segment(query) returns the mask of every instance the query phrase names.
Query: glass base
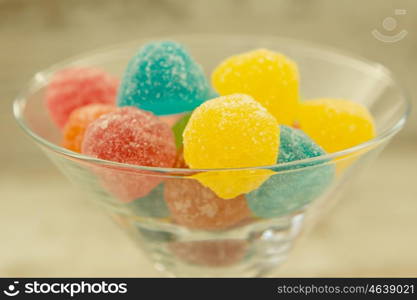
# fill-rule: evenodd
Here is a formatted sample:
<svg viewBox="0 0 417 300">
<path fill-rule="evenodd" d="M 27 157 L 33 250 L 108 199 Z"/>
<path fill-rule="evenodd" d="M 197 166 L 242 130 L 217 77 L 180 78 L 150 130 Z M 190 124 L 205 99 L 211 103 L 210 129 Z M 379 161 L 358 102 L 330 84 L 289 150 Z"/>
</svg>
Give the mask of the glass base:
<svg viewBox="0 0 417 300">
<path fill-rule="evenodd" d="M 262 277 L 268 275 L 286 260 L 294 240 L 299 234 L 304 217 L 302 212 L 294 215 L 281 218 L 248 223 L 229 230 L 213 232 L 190 230 L 171 224 L 152 223 L 140 222 L 125 215 L 113 215 L 113 219 L 127 231 L 145 253 L 154 263 L 155 268 L 169 276 L 176 277 Z"/>
</svg>

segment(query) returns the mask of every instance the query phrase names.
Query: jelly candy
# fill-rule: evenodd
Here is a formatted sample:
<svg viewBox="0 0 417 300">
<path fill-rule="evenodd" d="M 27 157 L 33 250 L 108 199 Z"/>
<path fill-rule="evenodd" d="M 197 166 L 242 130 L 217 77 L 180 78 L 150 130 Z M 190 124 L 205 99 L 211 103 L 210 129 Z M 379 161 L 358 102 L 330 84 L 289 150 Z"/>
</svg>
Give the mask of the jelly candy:
<svg viewBox="0 0 417 300">
<path fill-rule="evenodd" d="M 82 148 L 83 153 L 102 159 L 124 163 L 144 166 L 163 167 L 172 167 L 175 159 L 176 152 L 173 135 L 170 128 L 151 113 L 142 111 L 133 107 L 124 107 L 115 112 L 104 115 L 90 124 L 86 131 Z"/>
<path fill-rule="evenodd" d="M 278 162 L 279 164 L 284 163 L 288 163 L 299 160 L 320 156 L 326 154 L 324 150 L 318 145 L 308 136 L 301 130 L 297 129 L 284 125 L 280 125 L 280 130 L 281 134 L 280 139 L 280 148 Z M 304 164 L 299 164 L 298 167 L 303 167 L 311 165 L 311 163 Z M 293 169 L 293 167 L 285 168 L 281 167 L 278 169 L 282 170 Z"/>
<path fill-rule="evenodd" d="M 298 119 L 301 129 L 326 151 L 330 153 L 336 152 L 359 144 L 375 137 L 375 127 L 373 119 L 366 107 L 359 103 L 341 99 L 327 99 L 316 99 L 305 101 L 300 105 L 300 109 Z"/>
<path fill-rule="evenodd" d="M 245 200 L 244 196 L 239 196 L 233 199 L 228 200 L 222 199 L 217 196 L 209 189 L 203 186 L 197 181 L 193 179 L 185 178 L 170 179 L 165 182 L 165 199 L 171 212 L 172 217 L 176 223 L 190 228 L 211 230 L 228 228 L 248 217 L 250 213 Z"/>
<path fill-rule="evenodd" d="M 214 71 L 212 75 L 212 82 L 215 89 L 221 95 L 226 95 L 234 93 L 243 93 L 251 96 L 262 104 L 277 120 L 281 124 L 292 125 L 295 118 L 299 103 L 298 86 L 298 71 L 295 63 L 290 60 L 283 55 L 266 49 L 260 49 L 233 56 L 222 62 Z"/>
<path fill-rule="evenodd" d="M 93 103 L 97 103 L 115 105 L 117 90 L 119 84 L 119 80 L 113 77 L 104 71 L 98 69 L 86 68 L 71 68 L 60 70 L 53 75 L 51 80 L 46 89 L 45 103 L 48 111 L 54 123 L 61 128 L 63 128 L 72 111 L 80 107 Z"/>
<path fill-rule="evenodd" d="M 118 97 L 118 106 L 136 106 L 142 109 L 151 111 L 157 115 L 173 114 L 183 112 L 190 111 L 212 96 L 212 92 L 201 66 L 197 64 L 183 46 L 177 43 L 170 41 L 161 41 L 147 44 L 131 59 L 125 72 L 119 92 Z"/>
<path fill-rule="evenodd" d="M 63 139 L 61 143 L 62 146 L 70 150 L 77 152 L 81 152 L 81 146 L 86 128 L 92 122 L 98 118 L 102 115 L 115 111 L 116 107 L 111 105 L 105 104 L 90 104 L 76 109 L 71 113 L 69 118 L 63 130 Z"/>
<path fill-rule="evenodd" d="M 172 167 L 176 158 L 176 149 L 173 134 L 171 128 L 152 114 L 133 107 L 123 107 L 116 111 L 102 116 L 90 124 L 87 128 L 82 145 L 82 153 L 98 158 L 128 164 L 157 167 Z M 161 182 L 163 178 L 147 171 L 135 170 L 120 167 L 120 168 L 104 166 L 99 169 L 103 183 L 110 192 L 118 197 L 123 201 L 128 202 L 146 195 Z"/>
<path fill-rule="evenodd" d="M 246 195 L 249 207 L 256 216 L 266 218 L 276 217 L 291 213 L 298 210 L 318 197 L 323 193 L 330 184 L 334 175 L 334 165 L 329 163 L 328 160 L 316 160 L 318 161 L 307 162 L 286 166 L 284 165 L 273 168 L 277 173 L 269 178 L 260 188 Z M 316 157 L 326 154 L 322 148 L 315 143 L 306 135 L 300 130 L 281 125 L 280 148 L 278 163 L 288 163 L 299 160 Z"/>
<path fill-rule="evenodd" d="M 279 128 L 276 120 L 267 110 L 249 96 L 241 94 L 236 94 L 213 99 L 204 103 L 193 112 L 183 134 L 184 150 L 184 159 L 188 166 L 193 169 L 240 168 L 270 165 L 276 163 L 279 146 Z M 248 169 L 246 170 L 230 170 L 209 171 L 193 175 L 197 179 L 204 185 L 210 188 L 220 197 L 226 199 L 234 198 L 238 195 L 252 191 L 263 183 L 274 172 L 264 169 Z"/>
</svg>

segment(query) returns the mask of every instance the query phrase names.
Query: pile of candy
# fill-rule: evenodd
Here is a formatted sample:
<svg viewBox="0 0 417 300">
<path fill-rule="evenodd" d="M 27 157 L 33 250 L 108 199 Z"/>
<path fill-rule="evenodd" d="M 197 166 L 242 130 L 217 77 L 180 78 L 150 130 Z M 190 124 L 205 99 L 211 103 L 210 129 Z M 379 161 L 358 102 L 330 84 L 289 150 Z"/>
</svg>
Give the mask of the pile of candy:
<svg viewBox="0 0 417 300">
<path fill-rule="evenodd" d="M 100 159 L 141 166 L 167 168 L 183 168 L 183 175 L 161 176 L 154 168 L 132 169 L 105 166 L 94 170 L 106 190 L 128 205 L 139 216 L 171 219 L 175 223 L 196 229 L 217 230 L 236 226 L 251 217 L 266 218 L 281 216 L 298 210 L 322 194 L 331 183 L 335 174 L 334 163 L 324 159 L 315 159 L 298 163 L 291 162 L 317 157 L 351 147 L 375 137 L 374 121 L 367 108 L 356 102 L 339 99 L 319 99 L 299 100 L 299 76 L 296 64 L 285 56 L 267 49 L 259 49 L 227 58 L 212 71 L 211 86 L 203 70 L 182 45 L 171 41 L 151 42 L 142 47 L 129 63 L 121 81 L 104 71 L 91 68 L 72 68 L 55 73 L 46 90 L 45 102 L 51 118 L 62 131 L 62 147 Z"/>
</svg>

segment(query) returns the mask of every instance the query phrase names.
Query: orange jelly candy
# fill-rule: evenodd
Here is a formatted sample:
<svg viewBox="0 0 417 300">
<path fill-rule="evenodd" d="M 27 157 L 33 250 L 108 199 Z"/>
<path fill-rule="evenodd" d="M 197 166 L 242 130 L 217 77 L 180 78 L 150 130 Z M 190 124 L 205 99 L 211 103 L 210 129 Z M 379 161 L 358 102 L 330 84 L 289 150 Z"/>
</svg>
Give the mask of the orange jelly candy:
<svg viewBox="0 0 417 300">
<path fill-rule="evenodd" d="M 115 106 L 103 104 L 91 104 L 77 109 L 72 112 L 63 130 L 63 138 L 61 143 L 63 147 L 64 147 L 75 152 L 81 152 L 81 146 L 83 139 L 85 131 L 89 124 L 103 115 L 114 111 L 117 109 Z"/>
</svg>

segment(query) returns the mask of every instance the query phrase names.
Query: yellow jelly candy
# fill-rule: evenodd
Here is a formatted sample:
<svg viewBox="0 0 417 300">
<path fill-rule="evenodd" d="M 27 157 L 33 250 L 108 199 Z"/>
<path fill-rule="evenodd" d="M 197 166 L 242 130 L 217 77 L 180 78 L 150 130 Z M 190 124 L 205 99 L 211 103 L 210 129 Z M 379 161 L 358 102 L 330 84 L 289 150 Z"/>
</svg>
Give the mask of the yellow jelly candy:
<svg viewBox="0 0 417 300">
<path fill-rule="evenodd" d="M 184 152 L 184 160 L 190 168 L 207 169 L 232 168 L 241 168 L 271 165 L 276 163 L 279 149 L 279 127 L 275 118 L 261 105 L 250 96 L 241 94 L 236 94 L 220 97 L 207 101 L 194 110 L 183 134 Z M 263 169 L 245 169 L 243 170 L 222 170 L 199 173 L 192 176 L 204 185 L 210 188 L 220 197 L 224 199 L 230 199 L 258 188 L 274 171 Z"/>
<path fill-rule="evenodd" d="M 324 99 L 315 99 L 306 101 L 301 104 L 298 117 L 299 124 L 302 130 L 308 135 L 326 151 L 330 153 L 339 151 L 357 145 L 375 137 L 375 126 L 372 116 L 366 107 L 359 103 L 341 99 Z"/>
<path fill-rule="evenodd" d="M 242 93 L 250 95 L 257 101 L 261 103 L 277 120 L 281 124 L 292 125 L 295 118 L 299 103 L 298 87 L 299 85 L 298 80 L 299 76 L 296 64 L 283 55 L 266 49 L 260 49 L 230 57 L 221 63 L 214 71 L 212 75 L 212 83 L 217 92 L 221 95 L 226 95 L 236 93 Z"/>
</svg>

